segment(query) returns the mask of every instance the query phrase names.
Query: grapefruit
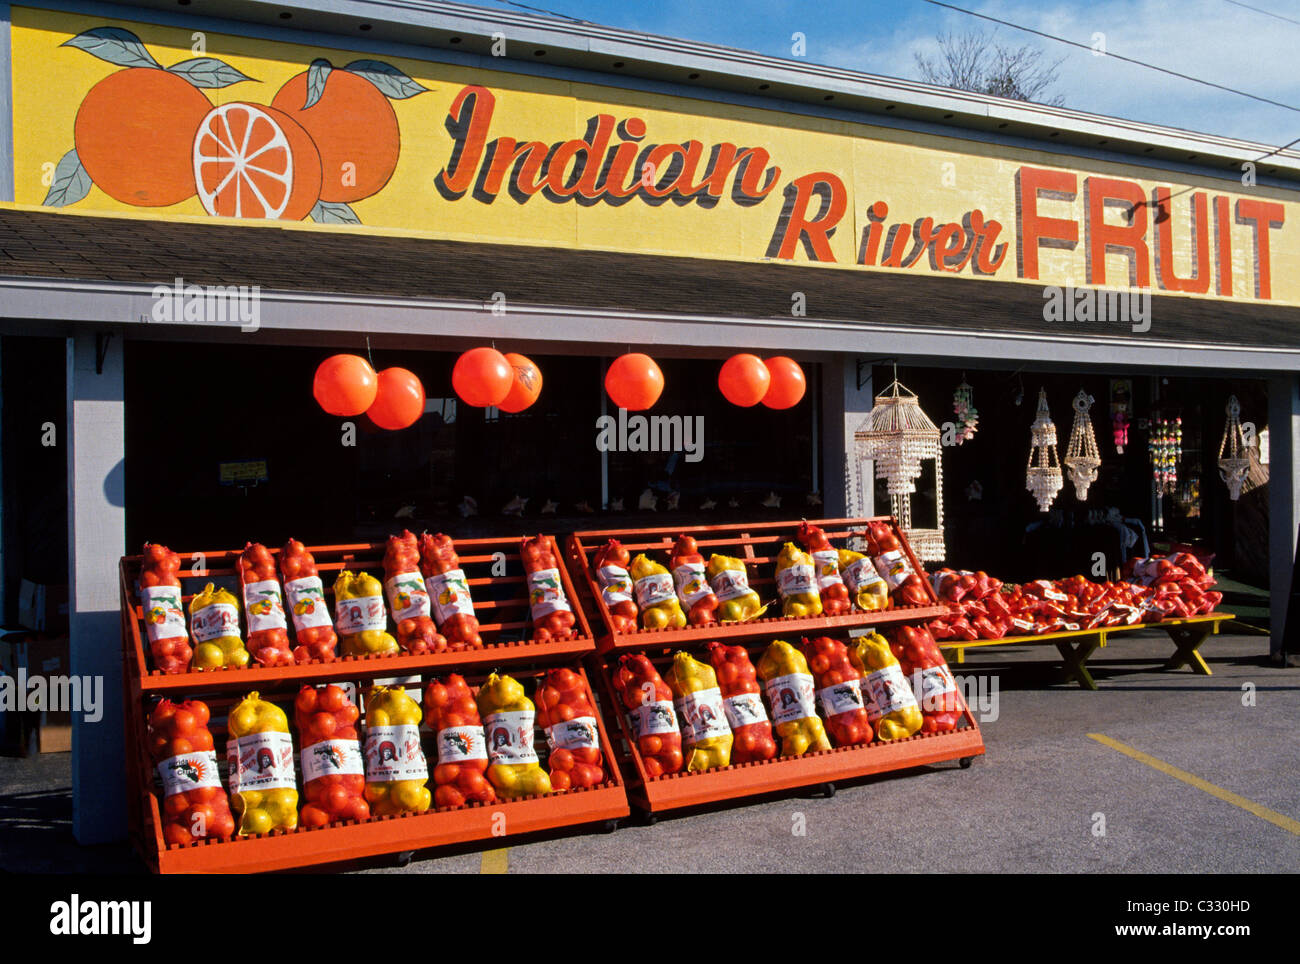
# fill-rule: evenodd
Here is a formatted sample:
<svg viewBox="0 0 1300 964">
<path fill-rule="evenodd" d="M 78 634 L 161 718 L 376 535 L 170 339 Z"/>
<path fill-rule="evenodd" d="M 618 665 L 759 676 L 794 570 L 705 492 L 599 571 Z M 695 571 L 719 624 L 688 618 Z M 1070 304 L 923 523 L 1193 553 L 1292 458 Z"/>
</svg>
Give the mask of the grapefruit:
<svg viewBox="0 0 1300 964">
<path fill-rule="evenodd" d="M 226 217 L 301 220 L 308 215 L 321 195 L 321 163 L 319 153 L 307 132 L 289 116 L 273 107 L 237 102 L 212 108 L 202 120 L 193 141 L 193 176 L 202 205 L 209 214 Z"/>
</svg>

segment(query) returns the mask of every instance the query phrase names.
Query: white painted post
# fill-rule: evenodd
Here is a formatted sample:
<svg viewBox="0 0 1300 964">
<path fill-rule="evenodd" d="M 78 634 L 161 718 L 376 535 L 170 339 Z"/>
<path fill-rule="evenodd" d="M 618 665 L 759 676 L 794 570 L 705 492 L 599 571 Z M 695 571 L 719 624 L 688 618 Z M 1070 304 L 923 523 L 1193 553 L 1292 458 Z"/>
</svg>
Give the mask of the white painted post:
<svg viewBox="0 0 1300 964">
<path fill-rule="evenodd" d="M 1297 456 L 1300 452 L 1300 386 L 1295 375 L 1274 377 L 1268 381 L 1269 430 L 1269 551 L 1271 635 L 1270 648 L 1273 654 L 1282 652 L 1296 545 L 1297 527 L 1300 522 L 1300 474 L 1297 470 Z"/>
<path fill-rule="evenodd" d="M 823 363 L 822 418 L 820 437 L 822 448 L 822 482 L 825 518 L 870 516 L 874 511 L 874 486 L 871 463 L 866 463 L 866 485 L 862 484 L 862 467 L 857 464 L 854 434 L 869 414 L 873 405 L 871 369 L 863 365 L 863 386 L 858 388 L 858 355 L 833 355 Z"/>
<path fill-rule="evenodd" d="M 120 840 L 126 836 L 120 623 L 117 568 L 125 547 L 124 422 L 124 367 L 122 330 L 117 328 L 103 347 L 91 329 L 67 338 L 67 421 L 70 626 L 71 674 L 102 678 L 102 712 L 97 723 L 88 723 L 73 713 L 73 832 L 82 845 Z"/>
</svg>

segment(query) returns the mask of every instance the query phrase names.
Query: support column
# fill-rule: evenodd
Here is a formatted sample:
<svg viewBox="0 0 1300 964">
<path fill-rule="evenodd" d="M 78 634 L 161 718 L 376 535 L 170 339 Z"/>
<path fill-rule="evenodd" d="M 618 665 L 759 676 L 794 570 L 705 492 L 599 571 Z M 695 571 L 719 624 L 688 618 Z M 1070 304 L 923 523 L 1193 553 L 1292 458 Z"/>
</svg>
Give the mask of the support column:
<svg viewBox="0 0 1300 964">
<path fill-rule="evenodd" d="M 1271 637 L 1269 646 L 1273 654 L 1282 653 L 1296 546 L 1297 526 L 1300 522 L 1300 474 L 1297 470 L 1297 457 L 1300 453 L 1300 382 L 1294 374 L 1272 378 L 1268 381 L 1269 433 L 1269 550 Z M 1290 648 L 1294 653 L 1297 647 L 1293 644 Z"/>
<path fill-rule="evenodd" d="M 99 678 L 102 686 L 102 714 L 93 724 L 74 712 L 72 747 L 74 836 L 83 845 L 120 840 L 126 836 L 120 623 L 117 569 L 125 548 L 124 470 L 124 362 L 122 330 L 86 331 L 67 338 L 67 410 L 69 579 L 71 671 L 74 676 Z"/>
<path fill-rule="evenodd" d="M 856 355 L 833 355 L 823 363 L 822 403 L 821 407 L 822 483 L 825 516 L 829 518 L 871 516 L 874 512 L 874 483 L 869 462 L 864 479 L 855 457 L 854 433 L 870 413 L 873 403 L 871 367 Z M 860 388 L 858 363 L 863 362 Z"/>
</svg>

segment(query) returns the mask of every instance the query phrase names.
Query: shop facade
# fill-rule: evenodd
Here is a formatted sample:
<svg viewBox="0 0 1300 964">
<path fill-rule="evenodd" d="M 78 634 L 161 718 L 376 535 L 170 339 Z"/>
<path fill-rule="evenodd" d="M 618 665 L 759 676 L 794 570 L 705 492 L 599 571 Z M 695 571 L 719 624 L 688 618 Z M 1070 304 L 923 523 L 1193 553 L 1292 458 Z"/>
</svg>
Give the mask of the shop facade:
<svg viewBox="0 0 1300 964">
<path fill-rule="evenodd" d="M 1129 381 L 1137 417 L 1160 408 L 1196 419 L 1200 528 L 1170 526 L 1172 540 L 1221 541 L 1236 519 L 1213 465 L 1229 393 L 1269 441 L 1266 528 L 1236 551 L 1267 557 L 1274 649 L 1279 648 L 1297 532 L 1300 279 L 1300 155 L 1251 144 L 561 21 L 433 3 L 412 9 L 337 2 L 324 8 L 227 1 L 198 13 L 166 4 L 0 6 L 12 96 L 0 102 L 0 252 L 6 428 L 15 438 L 57 424 L 62 461 L 5 445 L 5 607 L 30 558 L 51 558 L 19 523 L 38 502 L 66 532 L 73 674 L 103 674 L 110 698 L 120 695 L 117 559 L 146 539 L 199 550 L 295 536 L 317 544 L 375 540 L 414 522 L 471 534 L 702 517 L 869 515 L 882 507 L 855 454 L 854 434 L 897 369 L 938 424 L 953 420 L 947 396 L 964 377 L 989 398 L 980 435 L 945 454 L 950 548 L 962 566 L 1003 529 L 1019 539 L 1035 508 L 1022 479 L 1038 388 L 1047 389 L 1065 448 L 1072 396 L 1088 381 L 1104 464 L 1115 462 L 1109 423 L 1114 381 Z M 333 350 L 355 351 L 420 374 L 430 400 L 414 428 L 391 434 L 325 416 L 310 398 L 311 371 Z M 632 349 L 655 356 L 668 385 L 656 412 L 702 428 L 662 451 L 599 442 L 598 418 L 612 413 L 600 385 L 607 360 Z M 458 353 L 486 343 L 534 357 L 547 379 L 542 402 L 526 416 L 457 409 L 449 372 Z M 121 732 L 87 725 L 75 729 L 76 833 L 86 843 L 121 835 Z M 808 373 L 809 396 L 788 412 L 729 407 L 715 390 L 717 363 L 738 351 L 795 357 Z M 1110 481 L 1121 515 L 1142 514 L 1145 435 L 1135 424 L 1123 476 Z M 981 529 L 951 522 L 958 514 L 996 519 Z M 987 503 L 963 493 L 980 476 Z M 1084 510 L 1066 486 L 1060 505 Z"/>
</svg>

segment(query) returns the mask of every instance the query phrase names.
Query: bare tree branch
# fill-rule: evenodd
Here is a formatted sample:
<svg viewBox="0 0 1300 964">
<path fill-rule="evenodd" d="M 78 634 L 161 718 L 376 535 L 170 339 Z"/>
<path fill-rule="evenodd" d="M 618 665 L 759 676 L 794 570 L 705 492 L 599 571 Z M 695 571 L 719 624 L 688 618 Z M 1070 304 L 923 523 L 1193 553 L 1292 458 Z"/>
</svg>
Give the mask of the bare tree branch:
<svg viewBox="0 0 1300 964">
<path fill-rule="evenodd" d="M 974 28 L 960 34 L 940 33 L 936 39 L 940 49 L 937 60 L 914 52 L 916 68 L 924 81 L 937 85 L 1013 99 L 1061 106 L 1065 103 L 1062 95 L 1050 96 L 1050 89 L 1059 79 L 1059 69 L 1065 58 L 1052 62 L 1045 61 L 1042 51 L 1030 45 L 1011 47 L 998 41 L 995 35 Z"/>
</svg>

